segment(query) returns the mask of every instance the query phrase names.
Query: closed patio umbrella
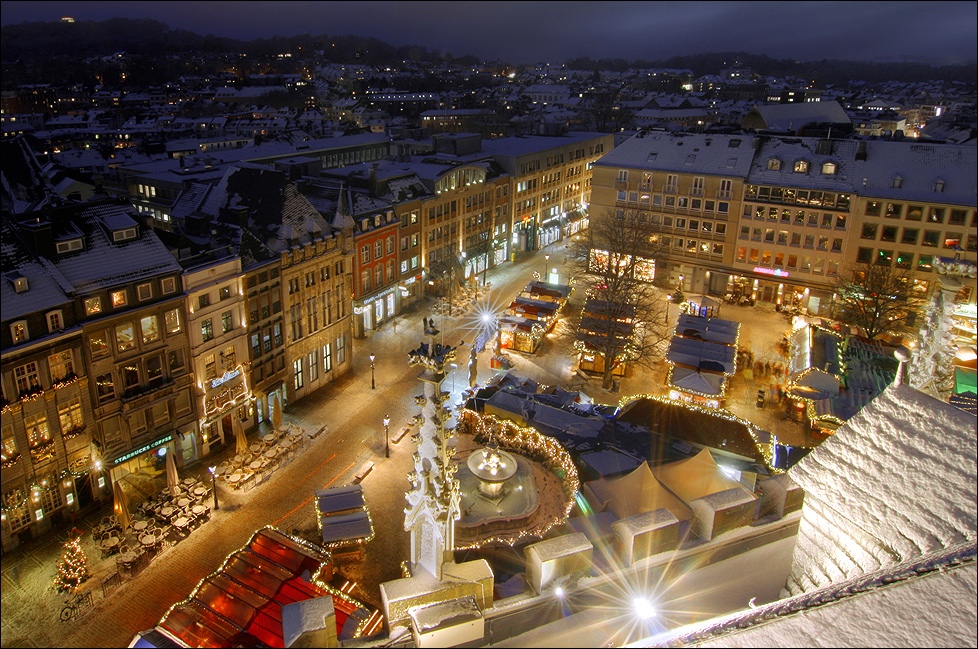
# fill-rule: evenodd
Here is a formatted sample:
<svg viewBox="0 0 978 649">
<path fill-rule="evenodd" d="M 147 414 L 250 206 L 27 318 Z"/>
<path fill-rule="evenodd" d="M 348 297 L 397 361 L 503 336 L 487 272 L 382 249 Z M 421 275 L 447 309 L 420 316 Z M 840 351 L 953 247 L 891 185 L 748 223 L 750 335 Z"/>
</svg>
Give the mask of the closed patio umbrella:
<svg viewBox="0 0 978 649">
<path fill-rule="evenodd" d="M 233 426 L 236 443 L 236 453 L 243 454 L 248 452 L 248 443 L 239 418 L 233 415 Z"/>
<path fill-rule="evenodd" d="M 279 430 L 281 428 L 282 422 L 281 406 L 277 395 L 273 395 L 272 400 L 273 407 L 272 420 L 273 426 L 275 430 Z"/>
<path fill-rule="evenodd" d="M 179 477 L 173 452 L 167 452 L 166 457 L 166 467 L 167 485 L 171 492 L 179 486 Z"/>
<path fill-rule="evenodd" d="M 131 522 L 128 499 L 123 489 L 120 481 L 116 481 L 113 488 L 114 494 L 114 513 L 119 525 L 124 531 L 127 530 Z"/>
</svg>

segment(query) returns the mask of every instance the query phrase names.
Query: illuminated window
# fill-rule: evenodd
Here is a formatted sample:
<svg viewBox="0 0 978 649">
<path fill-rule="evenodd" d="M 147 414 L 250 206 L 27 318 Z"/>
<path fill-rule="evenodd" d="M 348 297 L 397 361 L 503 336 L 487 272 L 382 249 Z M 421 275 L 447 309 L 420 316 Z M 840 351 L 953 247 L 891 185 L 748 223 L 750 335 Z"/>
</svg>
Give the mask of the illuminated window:
<svg viewBox="0 0 978 649">
<path fill-rule="evenodd" d="M 28 340 L 28 330 L 26 321 L 18 321 L 10 325 L 12 341 L 15 344 Z"/>
<path fill-rule="evenodd" d="M 85 306 L 86 315 L 91 315 L 96 314 L 101 312 L 101 297 L 93 297 L 91 298 L 86 298 L 84 302 Z"/>
<path fill-rule="evenodd" d="M 181 332 L 181 323 L 178 309 L 173 309 L 165 312 L 165 323 L 167 334 L 173 334 Z"/>
<path fill-rule="evenodd" d="M 125 352 L 135 348 L 135 339 L 133 323 L 127 322 L 116 326 L 116 340 L 118 352 Z"/>
<path fill-rule="evenodd" d="M 142 336 L 142 340 L 144 344 L 152 343 L 160 339 L 160 333 L 158 323 L 158 317 L 154 315 L 143 317 L 140 321 Z"/>
<path fill-rule="evenodd" d="M 804 160 L 799 160 L 794 163 L 793 171 L 797 173 L 806 173 L 809 167 L 809 163 Z"/>
<path fill-rule="evenodd" d="M 119 308 L 127 305 L 127 297 L 125 289 L 117 291 L 111 293 L 111 300 L 113 308 Z"/>
<path fill-rule="evenodd" d="M 73 373 L 73 369 L 72 354 L 70 349 L 50 355 L 48 358 L 48 366 L 52 381 L 60 381 L 65 379 Z"/>
</svg>

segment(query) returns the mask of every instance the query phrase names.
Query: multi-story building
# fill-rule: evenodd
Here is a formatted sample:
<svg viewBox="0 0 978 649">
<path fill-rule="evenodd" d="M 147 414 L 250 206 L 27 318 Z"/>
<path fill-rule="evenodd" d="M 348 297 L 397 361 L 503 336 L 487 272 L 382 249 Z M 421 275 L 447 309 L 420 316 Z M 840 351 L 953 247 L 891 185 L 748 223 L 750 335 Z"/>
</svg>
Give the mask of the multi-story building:
<svg viewBox="0 0 978 649">
<path fill-rule="evenodd" d="M 295 192 L 293 200 L 303 206 L 305 230 L 294 229 L 288 247 L 283 246 L 281 252 L 281 273 L 284 309 L 287 314 L 286 331 L 286 358 L 291 378 L 286 380 L 287 401 L 298 399 L 324 386 L 352 368 L 351 329 L 351 269 L 353 265 L 349 248 L 349 232 L 332 229 L 301 194 Z"/>
<path fill-rule="evenodd" d="M 51 333 L 63 329 L 72 333 L 67 339 L 63 333 L 44 359 L 21 357 L 25 347 L 4 354 L 4 375 L 9 356 L 12 367 L 10 391 L 17 393 L 17 404 L 10 404 L 14 449 L 32 450 L 32 475 L 43 476 L 31 498 L 52 510 L 70 502 L 107 497 L 116 481 L 125 483 L 127 491 L 137 488 L 136 482 L 162 479 L 162 453 L 174 452 L 179 465 L 197 458 L 197 431 L 183 295 L 180 284 L 180 267 L 152 231 L 144 227 L 129 202 L 104 201 L 70 206 L 35 219 L 30 226 L 18 228 L 29 242 L 28 248 L 53 281 L 46 284 L 38 277 L 37 286 L 48 290 L 31 294 L 29 278 L 23 295 L 45 310 L 11 322 L 11 341 L 28 342 L 32 335 L 42 337 L 38 318 L 44 317 Z M 44 506 L 28 510 L 32 533 L 44 531 Z M 67 481 L 52 489 L 54 474 L 59 481 L 89 475 L 92 487 Z M 10 515 L 22 531 L 26 526 L 22 510 Z M 62 308 L 47 307 L 60 291 Z M 54 420 L 59 423 L 60 437 L 52 433 Z M 10 299 L 11 308 L 24 300 Z"/>
<path fill-rule="evenodd" d="M 975 147 L 888 141 L 870 141 L 860 144 L 855 156 L 852 175 L 857 194 L 853 210 L 857 225 L 849 230 L 850 257 L 859 262 L 869 262 L 914 270 L 916 284 L 924 295 L 937 290 L 941 260 L 957 260 L 967 267 L 974 267 L 978 261 L 978 215 L 976 211 L 975 177 L 978 172 Z M 957 305 L 976 305 L 976 280 L 973 272 L 965 275 L 955 301 Z"/>
<path fill-rule="evenodd" d="M 249 355 L 247 309 L 240 255 L 231 247 L 223 247 L 179 260 L 184 270 L 182 279 L 187 305 L 191 361 L 196 382 L 201 434 L 199 451 L 201 456 L 209 455 L 214 448 L 234 441 L 233 418 L 237 417 L 246 433 L 256 421 L 251 417 L 253 405 L 248 368 Z"/>
<path fill-rule="evenodd" d="M 742 192 L 743 199 L 739 223 L 734 226 L 737 237 L 731 282 L 740 284 L 761 301 L 788 305 L 803 304 L 817 314 L 821 305 L 830 303 L 839 271 L 852 257 L 847 242 L 853 199 L 850 173 L 858 143 L 851 140 L 773 139 L 760 140 Z"/>
<path fill-rule="evenodd" d="M 739 208 L 744 182 L 754 156 L 754 139 L 750 136 L 686 134 L 676 135 L 658 131 L 639 134 L 617 147 L 594 164 L 593 192 L 590 211 L 592 219 L 610 215 L 635 216 L 640 220 L 647 219 L 651 232 L 657 233 L 659 240 L 649 249 L 655 264 L 654 276 L 664 286 L 682 285 L 695 292 L 725 292 L 733 260 L 734 220 Z"/>
<path fill-rule="evenodd" d="M 26 241 L 21 242 L 17 226 L 4 220 L 0 248 L 3 276 L 0 292 L 2 300 L 2 374 L 0 378 L 0 430 L 2 434 L 2 522 L 0 526 L 4 551 L 45 531 L 64 517 L 65 510 L 73 512 L 93 499 L 91 429 L 86 426 L 93 416 L 83 357 L 81 328 L 78 323 L 70 290 L 53 269 L 34 256 L 35 238 L 51 240 L 51 223 L 34 221 L 29 227 L 19 226 Z"/>
<path fill-rule="evenodd" d="M 612 134 L 570 132 L 562 137 L 530 136 L 490 140 L 482 142 L 482 150 L 510 176 L 512 187 L 509 204 L 512 220 L 511 231 L 513 251 L 523 251 L 539 249 L 561 238 L 570 232 L 572 222 L 579 219 L 573 213 L 587 208 L 591 201 L 591 185 L 592 167 L 596 161 L 614 148 L 614 139 Z"/>
<path fill-rule="evenodd" d="M 831 313 L 836 278 L 842 269 L 863 262 L 914 270 L 921 296 L 936 290 L 934 264 L 953 257 L 967 268 L 975 266 L 977 245 L 974 185 L 976 158 L 974 148 L 903 141 L 869 141 L 761 136 L 642 132 L 621 145 L 595 165 L 592 213 L 628 214 L 647 217 L 661 240 L 656 257 L 656 276 L 662 284 L 696 292 L 722 295 L 737 286 L 757 299 L 778 304 L 799 304 L 814 313 Z M 965 276 L 957 298 L 960 304 L 975 304 L 974 278 Z"/>
<path fill-rule="evenodd" d="M 287 372 L 284 335 L 285 327 L 282 302 L 281 257 L 270 252 L 246 230 L 241 231 L 241 249 L 246 298 L 249 356 L 250 366 L 246 373 L 254 400 L 254 422 L 272 421 L 274 403 L 285 404 Z"/>
</svg>

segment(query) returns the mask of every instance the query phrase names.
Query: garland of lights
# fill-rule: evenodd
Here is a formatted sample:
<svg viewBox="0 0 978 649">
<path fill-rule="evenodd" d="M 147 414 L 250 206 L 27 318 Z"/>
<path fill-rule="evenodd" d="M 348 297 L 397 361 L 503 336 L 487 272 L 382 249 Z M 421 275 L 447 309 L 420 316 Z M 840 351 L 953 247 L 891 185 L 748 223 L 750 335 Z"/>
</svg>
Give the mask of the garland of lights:
<svg viewBox="0 0 978 649">
<path fill-rule="evenodd" d="M 702 414 L 718 417 L 726 421 L 739 424 L 747 429 L 759 451 L 764 459 L 768 469 L 774 473 L 784 473 L 773 466 L 773 442 L 762 443 L 759 439 L 760 430 L 751 422 L 741 418 L 724 408 L 715 409 L 702 407 L 696 404 L 648 394 L 627 396 L 620 398 L 618 406 L 619 410 L 632 401 L 648 399 L 666 405 L 676 406 Z"/>
<path fill-rule="evenodd" d="M 542 434 L 533 428 L 520 426 L 509 420 L 501 420 L 492 415 L 481 415 L 469 409 L 462 409 L 463 416 L 468 420 L 470 430 L 472 430 L 471 421 L 475 422 L 473 437 L 475 441 L 481 444 L 488 443 L 490 437 L 498 441 L 500 448 L 511 450 L 541 463 L 560 479 L 562 488 L 568 500 L 561 515 L 552 519 L 544 528 L 533 531 L 529 530 L 522 530 L 515 535 L 492 537 L 467 546 L 456 546 L 456 550 L 477 549 L 485 545 L 515 545 L 522 539 L 531 537 L 542 538 L 553 528 L 566 522 L 573 507 L 580 486 L 577 468 L 569 454 L 556 439 Z"/>
<path fill-rule="evenodd" d="M 242 379 L 242 383 L 230 386 L 218 394 L 209 399 L 215 404 L 226 398 L 235 397 L 229 401 L 208 411 L 207 407 L 206 390 L 204 390 L 205 396 L 201 397 L 203 415 L 200 421 L 201 425 L 205 424 L 207 419 L 216 414 L 222 413 L 229 409 L 241 404 L 249 403 L 253 400 L 253 396 L 248 385 L 247 374 L 244 370 L 243 364 L 238 364 L 233 371 L 238 372 Z M 242 385 L 244 390 L 240 390 L 240 394 L 235 395 L 236 388 L 240 389 Z M 204 386 L 200 386 L 202 390 Z"/>
<path fill-rule="evenodd" d="M 66 479 L 69 475 L 74 479 L 86 476 L 95 465 L 89 464 L 79 471 L 73 471 L 69 469 L 63 469 L 38 483 L 32 484 L 27 490 L 31 495 L 17 496 L 21 489 L 17 488 L 4 495 L 3 501 L 0 505 L 0 520 L 6 520 L 6 513 L 16 511 L 24 507 L 32 497 L 35 502 L 39 502 L 41 491 L 48 492 L 57 488 L 57 483 L 64 479 L 64 487 L 70 487 L 70 481 Z M 19 457 L 12 458 L 15 462 Z M 50 480 L 51 486 L 47 485 Z"/>
<path fill-rule="evenodd" d="M 370 532 L 368 536 L 352 540 L 341 540 L 328 543 L 324 546 L 328 549 L 336 549 L 356 544 L 361 546 L 370 541 L 375 537 L 375 532 L 372 520 L 369 510 L 365 504 L 357 510 L 363 510 L 367 515 L 367 519 L 370 526 Z M 318 501 L 313 505 L 316 512 L 317 527 L 321 535 L 322 532 L 324 515 L 318 508 Z"/>
</svg>

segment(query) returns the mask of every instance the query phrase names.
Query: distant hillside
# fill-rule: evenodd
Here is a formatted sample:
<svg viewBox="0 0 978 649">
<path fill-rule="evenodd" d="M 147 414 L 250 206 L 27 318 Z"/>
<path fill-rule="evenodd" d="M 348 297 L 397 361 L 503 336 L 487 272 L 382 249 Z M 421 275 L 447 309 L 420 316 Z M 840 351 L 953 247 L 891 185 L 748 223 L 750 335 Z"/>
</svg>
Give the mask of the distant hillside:
<svg viewBox="0 0 978 649">
<path fill-rule="evenodd" d="M 622 71 L 632 68 L 650 68 L 654 67 L 688 69 L 696 76 L 719 73 L 722 68 L 735 66 L 748 67 L 758 74 L 779 77 L 793 76 L 814 81 L 819 86 L 830 84 L 843 84 L 852 80 L 861 80 L 871 83 L 890 81 L 910 82 L 940 80 L 975 84 L 978 79 L 978 66 L 974 63 L 950 66 L 933 66 L 921 63 L 903 62 L 878 63 L 874 62 L 829 60 L 801 62 L 791 59 L 775 59 L 768 56 L 738 52 L 722 52 L 673 57 L 662 61 L 627 61 L 623 59 L 601 59 L 596 61 L 586 57 L 566 61 L 567 68 L 588 70 L 615 70 Z"/>
<path fill-rule="evenodd" d="M 264 56 L 299 50 L 324 50 L 328 60 L 356 60 L 365 64 L 388 63 L 397 60 L 431 60 L 440 58 L 440 53 L 421 46 L 396 47 L 374 38 L 354 36 L 303 35 L 244 41 L 210 35 L 203 36 L 186 30 L 172 29 L 158 20 L 114 18 L 103 22 L 81 21 L 72 23 L 52 22 L 34 22 L 3 26 L 0 32 L 3 44 L 0 60 L 8 63 L 12 61 L 66 56 L 84 58 L 107 56 L 120 51 L 143 56 L 163 56 L 196 53 L 244 53 L 250 56 Z"/>
</svg>

